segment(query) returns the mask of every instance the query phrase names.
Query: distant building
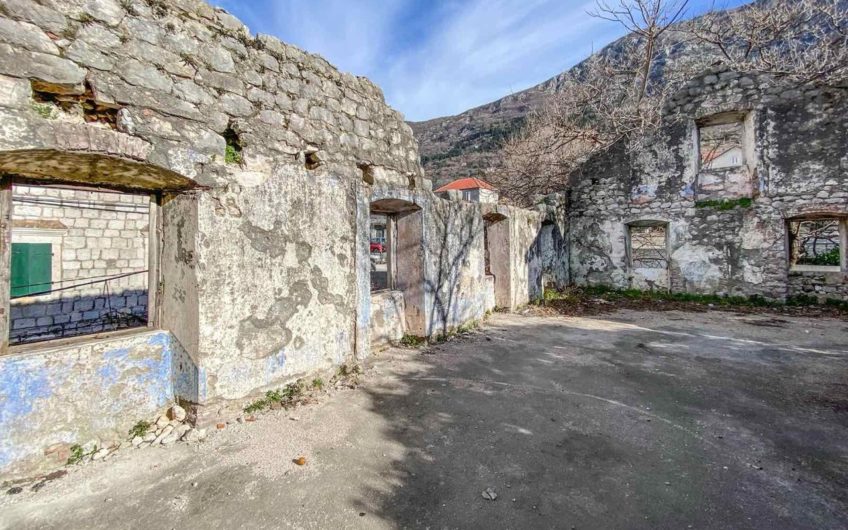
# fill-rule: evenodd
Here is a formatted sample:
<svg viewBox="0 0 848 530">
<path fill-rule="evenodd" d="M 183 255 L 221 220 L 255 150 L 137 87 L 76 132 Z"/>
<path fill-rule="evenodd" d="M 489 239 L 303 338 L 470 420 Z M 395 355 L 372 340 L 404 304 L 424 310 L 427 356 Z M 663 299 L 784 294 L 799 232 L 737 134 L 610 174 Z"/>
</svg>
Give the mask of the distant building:
<svg viewBox="0 0 848 530">
<path fill-rule="evenodd" d="M 499 196 L 497 191 L 493 186 L 486 182 L 477 178 L 471 177 L 456 180 L 441 187 L 435 190 L 436 195 L 447 196 L 449 191 L 456 191 L 462 193 L 462 199 L 469 202 L 490 203 L 497 203 Z"/>
</svg>

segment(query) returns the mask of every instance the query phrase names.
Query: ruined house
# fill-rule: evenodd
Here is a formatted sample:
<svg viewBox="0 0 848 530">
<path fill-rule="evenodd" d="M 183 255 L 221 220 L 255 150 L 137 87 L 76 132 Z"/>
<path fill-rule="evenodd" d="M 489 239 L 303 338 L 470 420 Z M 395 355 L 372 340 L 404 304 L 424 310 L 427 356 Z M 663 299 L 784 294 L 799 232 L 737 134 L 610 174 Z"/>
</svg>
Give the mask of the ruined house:
<svg viewBox="0 0 848 530">
<path fill-rule="evenodd" d="M 101 448 L 120 442 L 137 421 L 154 417 L 177 400 L 200 425 L 238 414 L 250 398 L 306 375 L 364 359 L 374 350 L 405 335 L 433 336 L 479 319 L 495 307 L 514 308 L 542 295 L 543 282 L 565 284 L 567 277 L 563 209 L 555 196 L 536 211 L 437 198 L 421 170 L 416 142 L 400 114 L 386 105 L 380 90 L 366 79 L 338 72 L 329 62 L 265 35 L 252 36 L 237 19 L 198 0 L 120 2 L 116 0 L 5 0 L 0 7 L 0 294 L 0 477 L 7 480 L 65 464 L 70 446 L 95 440 Z M 381 271 L 372 270 L 369 241 L 374 218 L 380 218 L 386 253 Z"/>
<path fill-rule="evenodd" d="M 693 80 L 673 98 L 665 112 L 666 122 L 654 136 L 630 145 L 620 144 L 590 160 L 573 178 L 568 210 L 570 274 L 576 284 L 737 296 L 755 296 L 782 301 L 791 299 L 848 301 L 848 263 L 845 258 L 848 234 L 848 96 L 846 89 L 787 86 L 765 75 L 745 75 L 718 67 Z"/>
<path fill-rule="evenodd" d="M 237 19 L 198 0 L 120 2 L 116 0 L 3 0 L 0 11 L 0 355 L 0 480 L 28 475 L 65 464 L 72 444 L 115 445 L 139 419 L 151 419 L 176 400 L 200 426 L 237 414 L 251 398 L 298 378 L 360 360 L 407 335 L 431 337 L 480 319 L 493 308 L 515 309 L 542 296 L 545 288 L 574 284 L 754 296 L 780 300 L 800 296 L 848 301 L 845 254 L 848 212 L 845 92 L 833 89 L 794 90 L 762 77 L 717 70 L 694 80 L 673 100 L 665 127 L 640 145 L 618 145 L 587 162 L 566 194 L 544 196 L 534 210 L 466 200 L 456 191 L 439 198 L 422 171 L 412 131 L 369 80 L 339 72 L 325 60 L 265 35 L 252 36 Z"/>
</svg>

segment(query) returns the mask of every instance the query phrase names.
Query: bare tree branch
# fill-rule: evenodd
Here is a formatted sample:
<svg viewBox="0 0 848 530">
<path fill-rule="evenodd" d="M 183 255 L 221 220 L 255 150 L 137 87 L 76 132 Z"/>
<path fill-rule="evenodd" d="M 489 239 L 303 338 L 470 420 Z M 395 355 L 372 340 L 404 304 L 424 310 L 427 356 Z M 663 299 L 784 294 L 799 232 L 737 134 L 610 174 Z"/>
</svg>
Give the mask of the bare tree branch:
<svg viewBox="0 0 848 530">
<path fill-rule="evenodd" d="M 719 61 L 732 70 L 766 75 L 800 85 L 815 83 L 845 86 L 848 82 L 848 17 L 844 2 L 837 0 L 800 0 L 755 3 L 733 11 L 719 11 L 685 22 L 689 0 L 599 0 L 594 16 L 620 24 L 631 32 L 611 53 L 597 53 L 564 75 L 558 91 L 549 98 L 545 105 L 530 116 L 524 129 L 506 141 L 503 147 L 503 169 L 492 177 L 504 195 L 519 203 L 531 203 L 534 195 L 563 190 L 567 185 L 569 175 L 593 154 L 623 139 L 633 142 L 645 137 L 660 124 L 665 103 L 688 81 Z M 698 52 L 669 60 L 670 48 L 685 42 Z"/>
</svg>

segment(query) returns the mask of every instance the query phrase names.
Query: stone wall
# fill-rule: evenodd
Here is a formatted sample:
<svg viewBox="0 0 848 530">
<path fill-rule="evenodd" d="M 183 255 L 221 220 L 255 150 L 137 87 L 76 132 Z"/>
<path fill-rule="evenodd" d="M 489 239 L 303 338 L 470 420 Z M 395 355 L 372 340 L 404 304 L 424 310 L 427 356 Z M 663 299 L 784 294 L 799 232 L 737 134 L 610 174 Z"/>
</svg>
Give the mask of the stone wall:
<svg viewBox="0 0 848 530">
<path fill-rule="evenodd" d="M 654 136 L 636 145 L 618 145 L 590 160 L 572 182 L 568 214 L 569 228 L 570 272 L 575 283 L 608 285 L 620 288 L 658 288 L 684 292 L 763 296 L 778 300 L 794 293 L 800 277 L 817 277 L 817 273 L 793 272 L 794 281 L 788 279 L 786 219 L 813 214 L 848 216 L 848 180 L 845 147 L 848 136 L 848 101 L 845 90 L 811 88 L 802 91 L 786 87 L 765 76 L 746 76 L 718 69 L 694 80 L 671 102 L 665 126 Z M 726 188 L 703 184 L 714 183 L 720 171 L 701 169 L 698 154 L 698 123 L 718 113 L 739 112 L 747 115 L 746 166 L 733 171 L 746 174 L 750 183 L 748 196 L 739 196 L 739 184 Z M 668 224 L 668 264 L 666 280 L 649 284 L 644 272 L 631 266 L 628 257 L 628 224 L 649 221 Z M 832 289 L 833 295 L 844 299 L 843 289 Z"/>
<path fill-rule="evenodd" d="M 63 337 L 147 324 L 147 275 L 149 224 L 149 196 L 110 193 L 20 185 L 13 189 L 12 243 L 49 243 L 52 247 L 52 285 L 47 287 L 58 291 L 48 294 L 14 299 L 11 303 L 11 343 Z"/>
<path fill-rule="evenodd" d="M 405 318 L 406 310 L 402 291 L 382 291 L 371 296 L 370 328 L 370 342 L 372 348 L 379 348 L 399 343 L 406 333 L 406 323 Z"/>
</svg>

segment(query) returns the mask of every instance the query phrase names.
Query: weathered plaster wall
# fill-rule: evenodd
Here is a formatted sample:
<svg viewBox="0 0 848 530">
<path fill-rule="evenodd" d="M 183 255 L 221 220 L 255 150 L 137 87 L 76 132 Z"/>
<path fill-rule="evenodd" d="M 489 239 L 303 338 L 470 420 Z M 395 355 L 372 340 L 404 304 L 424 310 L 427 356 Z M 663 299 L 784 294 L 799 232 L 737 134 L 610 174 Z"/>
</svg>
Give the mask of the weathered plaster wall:
<svg viewBox="0 0 848 530">
<path fill-rule="evenodd" d="M 0 432 L 0 477 L 9 478 L 61 466 L 68 460 L 70 445 L 95 443 L 100 447 L 111 446 L 125 440 L 128 429 L 141 419 L 151 419 L 172 403 L 175 395 L 191 398 L 196 392 L 196 369 L 169 333 L 164 331 L 149 331 L 88 342 L 72 348 L 55 346 L 32 349 L 25 354 L 0 356 Z"/>
<path fill-rule="evenodd" d="M 424 238 L 427 276 L 425 282 L 427 321 L 427 335 L 445 333 L 466 322 L 482 318 L 485 312 L 485 281 L 483 221 L 479 204 L 461 201 L 448 201 L 432 197 L 430 207 L 426 210 Z"/>
<path fill-rule="evenodd" d="M 778 299 L 801 292 L 809 282 L 816 282 L 817 273 L 795 273 L 789 282 L 785 219 L 808 213 L 848 214 L 848 182 L 846 142 L 848 138 L 848 100 L 844 91 L 812 89 L 801 91 L 786 88 L 765 77 L 744 76 L 734 72 L 715 71 L 694 80 L 674 100 L 668 111 L 668 123 L 652 138 L 628 149 L 621 144 L 590 160 L 572 182 L 568 214 L 568 241 L 571 277 L 576 284 L 601 284 L 624 288 L 646 288 L 646 274 L 630 267 L 626 249 L 627 223 L 650 220 L 667 222 L 669 263 L 666 288 L 679 291 L 741 295 L 758 295 Z M 739 190 L 723 194 L 710 187 L 709 193 L 700 193 L 700 183 L 711 175 L 699 170 L 696 120 L 727 110 L 749 112 L 751 205 L 724 210 L 695 202 L 707 199 L 737 199 Z M 834 295 L 844 298 L 844 290 L 833 288 Z M 835 283 L 845 283 L 844 272 Z"/>
<path fill-rule="evenodd" d="M 339 72 L 326 61 L 265 35 L 254 36 L 235 18 L 200 1 L 140 2 L 53 0 L 49 1 L 9 0 L 0 11 L 0 171 L 12 177 L 162 193 L 160 269 L 156 313 L 157 325 L 172 332 L 198 370 L 187 399 L 203 405 L 236 400 L 285 382 L 295 376 L 368 353 L 369 295 L 359 267 L 360 247 L 368 241 L 359 234 L 368 199 L 363 179 L 371 178 L 412 189 L 430 189 L 420 169 L 415 141 L 402 116 L 385 104 L 381 91 L 366 79 Z M 226 162 L 224 133 L 236 133 L 241 162 Z M 76 355 L 80 346 L 67 346 L 56 355 Z M 10 363 L 20 355 L 14 352 L 3 360 Z"/>
<path fill-rule="evenodd" d="M 201 321 L 198 360 L 206 375 L 204 400 L 240 398 L 258 389 L 276 385 L 295 375 L 341 363 L 354 352 L 354 326 L 358 302 L 355 277 L 355 205 L 352 186 L 345 178 L 329 175 L 311 175 L 304 169 L 282 167 L 253 186 L 241 186 L 239 191 L 215 191 L 199 195 L 199 230 L 197 263 L 199 316 Z"/>
<path fill-rule="evenodd" d="M 370 339 L 372 348 L 377 348 L 397 343 L 406 335 L 405 307 L 403 293 L 399 291 L 383 291 L 371 295 L 370 318 Z"/>
</svg>

